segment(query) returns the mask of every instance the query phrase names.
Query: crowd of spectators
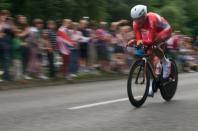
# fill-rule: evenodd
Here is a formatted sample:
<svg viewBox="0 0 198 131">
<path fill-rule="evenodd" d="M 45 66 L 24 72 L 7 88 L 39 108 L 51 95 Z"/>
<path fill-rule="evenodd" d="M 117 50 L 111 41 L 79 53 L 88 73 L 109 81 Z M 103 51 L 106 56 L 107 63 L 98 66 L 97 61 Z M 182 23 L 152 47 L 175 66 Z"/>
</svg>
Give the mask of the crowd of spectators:
<svg viewBox="0 0 198 131">
<path fill-rule="evenodd" d="M 134 59 L 142 54 L 142 50 L 131 47 L 126 48 L 126 45 L 129 40 L 134 38 L 134 34 L 131 28 L 130 22 L 126 20 L 122 20 L 115 22 L 109 23 L 102 21 L 99 22 L 91 21 L 86 17 L 82 18 L 79 22 L 75 22 L 70 19 L 64 19 L 60 22 L 52 20 L 44 21 L 41 19 L 35 18 L 30 23 L 25 15 L 17 15 L 16 17 L 12 17 L 9 11 L 3 9 L 0 13 L 0 81 L 5 80 L 7 81 L 12 80 L 18 81 L 36 78 L 47 80 L 46 79 L 62 76 L 67 79 L 77 77 L 80 72 L 93 72 L 99 70 L 110 72 L 127 73 L 130 66 Z M 180 32 L 175 32 L 172 37 L 168 40 L 168 50 L 167 54 L 175 58 L 183 64 L 184 70 L 188 71 L 198 66 L 197 52 L 198 48 L 198 36 L 194 39 L 180 34 Z"/>
<path fill-rule="evenodd" d="M 192 72 L 197 71 L 198 63 L 198 52 L 197 54 L 198 48 L 198 36 L 197 36 L 193 38 L 189 37 L 190 36 L 182 35 L 179 31 L 175 31 L 172 36 L 167 42 L 168 46 L 167 47 L 167 53 L 168 55 L 176 60 L 177 60 L 178 64 L 181 68 L 181 71 L 188 72 Z"/>
</svg>

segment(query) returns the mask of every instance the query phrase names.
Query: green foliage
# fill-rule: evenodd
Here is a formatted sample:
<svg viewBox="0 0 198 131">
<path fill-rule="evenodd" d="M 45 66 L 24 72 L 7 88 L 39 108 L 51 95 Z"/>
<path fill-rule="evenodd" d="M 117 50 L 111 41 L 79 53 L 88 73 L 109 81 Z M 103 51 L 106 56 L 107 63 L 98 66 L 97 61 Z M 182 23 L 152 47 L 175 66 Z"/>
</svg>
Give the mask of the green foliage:
<svg viewBox="0 0 198 131">
<path fill-rule="evenodd" d="M 11 3 L 9 1 L 5 0 L 1 0 L 0 3 L 0 9 L 10 9 L 11 7 Z"/>
<path fill-rule="evenodd" d="M 0 9 L 9 9 L 14 15 L 21 14 L 27 15 L 30 19 L 37 18 L 41 18 L 45 20 L 53 19 L 56 20 L 60 20 L 64 18 L 70 18 L 76 21 L 80 20 L 84 16 L 89 16 L 91 19 L 99 21 L 99 20 L 114 21 L 121 19 L 130 19 L 130 10 L 134 5 L 139 4 L 144 4 L 148 6 L 148 11 L 156 12 L 167 18 L 175 30 L 180 30 L 188 34 L 197 34 L 198 30 L 198 26 L 197 22 L 198 18 L 198 1 L 196 0 L 138 0 L 0 0 Z"/>
<path fill-rule="evenodd" d="M 106 10 L 106 4 L 107 6 L 106 0 L 93 0 L 95 1 L 91 0 L 74 0 L 75 2 L 75 7 L 72 13 L 73 17 L 70 18 L 76 19 L 80 19 L 84 16 L 89 16 L 90 18 L 95 20 L 106 19 L 107 15 Z"/>
<path fill-rule="evenodd" d="M 190 28 L 192 32 L 191 33 L 195 35 L 198 35 L 198 1 L 196 0 L 188 0 L 188 2 L 186 2 L 186 16 L 188 16 L 188 18 L 189 18 L 187 23 L 186 26 Z"/>
<path fill-rule="evenodd" d="M 122 1 L 118 0 L 107 0 L 109 4 L 108 3 L 108 7 L 107 10 L 109 14 L 109 18 L 107 18 L 111 21 L 114 21 L 122 19 L 129 19 L 130 17 L 130 8 L 132 7 L 128 6 L 130 5 Z"/>
<path fill-rule="evenodd" d="M 187 17 L 185 17 L 179 9 L 176 8 L 178 7 L 170 6 L 166 6 L 162 8 L 160 12 L 161 15 L 166 18 L 173 27 L 174 30 L 178 30 L 185 31 L 187 30 L 185 26 L 186 20 L 187 22 Z"/>
</svg>

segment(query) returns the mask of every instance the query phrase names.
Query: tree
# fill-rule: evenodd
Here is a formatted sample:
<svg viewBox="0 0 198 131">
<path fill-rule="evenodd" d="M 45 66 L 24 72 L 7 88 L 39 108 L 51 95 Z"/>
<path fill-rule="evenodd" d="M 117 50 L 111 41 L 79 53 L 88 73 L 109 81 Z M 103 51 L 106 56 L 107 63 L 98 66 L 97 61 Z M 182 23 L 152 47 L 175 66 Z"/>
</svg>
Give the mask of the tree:
<svg viewBox="0 0 198 131">
<path fill-rule="evenodd" d="M 106 0 L 96 0 L 92 1 L 89 1 L 87 7 L 88 7 L 87 9 L 88 15 L 89 15 L 91 19 L 100 20 L 106 20 L 108 16 L 107 9 L 107 4 Z"/>
<path fill-rule="evenodd" d="M 178 30 L 182 31 L 182 32 L 190 35 L 191 33 L 190 28 L 186 26 L 187 22 L 188 22 L 189 18 L 186 14 L 186 9 L 185 11 L 186 5 L 186 1 L 184 0 L 166 0 L 168 1 L 164 1 L 164 6 L 162 6 L 162 7 L 158 9 L 158 13 L 165 17 L 169 22 L 173 28 L 173 30 Z"/>
<path fill-rule="evenodd" d="M 185 32 L 186 30 L 187 32 L 187 28 L 185 26 L 186 20 L 187 18 L 181 14 L 182 13 L 178 11 L 180 10 L 175 7 L 171 6 L 166 6 L 162 8 L 160 12 L 161 15 L 166 18 L 173 27 L 174 30 L 180 30 Z"/>
<path fill-rule="evenodd" d="M 10 9 L 11 7 L 11 3 L 9 1 L 5 0 L 1 0 L 0 3 L 0 9 Z"/>
<path fill-rule="evenodd" d="M 107 0 L 108 4 L 107 9 L 107 13 L 108 11 L 109 16 L 108 20 L 110 21 L 114 21 L 122 19 L 130 19 L 130 10 L 131 6 L 128 2 L 127 4 L 128 0 L 127 2 L 124 2 L 124 0 L 120 1 L 121 0 Z"/>
<path fill-rule="evenodd" d="M 186 14 L 188 17 L 188 21 L 186 25 L 186 26 L 191 28 L 191 33 L 195 35 L 198 35 L 198 2 L 195 0 L 188 0 L 188 2 L 186 2 L 186 6 L 185 11 L 186 9 Z"/>
<path fill-rule="evenodd" d="M 39 0 L 0 0 L 0 9 L 9 9 L 13 15 L 22 14 L 26 15 L 29 19 L 37 18 L 41 18 L 45 20 L 53 19 L 58 20 L 65 18 L 70 18 L 76 22 L 84 16 L 88 16 L 94 20 L 101 20 L 114 21 L 122 19 L 130 19 L 130 9 L 135 5 L 139 4 L 143 4 L 148 6 L 148 11 L 156 12 L 160 14 L 169 20 L 172 26 L 173 24 L 174 29 L 183 31 L 184 33 L 193 34 L 197 34 L 198 30 L 198 2 L 195 0 L 151 0 L 153 1 L 147 0 Z"/>
</svg>

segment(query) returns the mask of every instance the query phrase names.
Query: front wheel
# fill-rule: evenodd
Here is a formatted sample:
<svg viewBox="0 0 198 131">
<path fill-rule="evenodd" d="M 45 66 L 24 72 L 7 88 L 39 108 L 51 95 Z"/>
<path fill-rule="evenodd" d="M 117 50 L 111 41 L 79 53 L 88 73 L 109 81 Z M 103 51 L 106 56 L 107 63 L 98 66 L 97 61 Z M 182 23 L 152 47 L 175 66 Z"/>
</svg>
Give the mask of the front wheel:
<svg viewBox="0 0 198 131">
<path fill-rule="evenodd" d="M 171 63 L 171 69 L 170 78 L 170 82 L 169 82 L 160 88 L 161 95 L 164 100 L 169 101 L 172 99 L 175 94 L 176 90 L 177 90 L 178 80 L 178 73 L 177 66 L 174 60 L 170 59 Z"/>
<path fill-rule="evenodd" d="M 145 68 L 147 68 L 145 65 L 145 61 L 143 60 L 139 60 L 135 62 L 131 68 L 130 71 L 128 78 L 127 85 L 127 89 L 129 100 L 133 106 L 138 107 L 140 107 L 145 101 L 147 97 L 150 83 L 150 78 L 149 71 Z"/>
</svg>

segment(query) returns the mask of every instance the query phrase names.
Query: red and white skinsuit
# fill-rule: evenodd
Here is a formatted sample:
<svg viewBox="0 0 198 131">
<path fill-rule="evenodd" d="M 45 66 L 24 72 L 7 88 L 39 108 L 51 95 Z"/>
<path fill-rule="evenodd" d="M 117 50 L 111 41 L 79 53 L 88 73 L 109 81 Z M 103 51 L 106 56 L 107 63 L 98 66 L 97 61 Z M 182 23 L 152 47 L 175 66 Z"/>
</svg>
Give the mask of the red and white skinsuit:
<svg viewBox="0 0 198 131">
<path fill-rule="evenodd" d="M 146 20 L 143 25 L 141 25 L 136 21 L 133 22 L 133 28 L 135 33 L 136 39 L 136 41 L 142 40 L 144 45 L 151 45 L 156 41 L 156 37 L 158 39 L 157 42 L 163 42 L 168 39 L 171 35 L 172 31 L 171 27 L 168 22 L 164 18 L 159 15 L 155 13 L 150 12 L 146 14 Z"/>
</svg>

